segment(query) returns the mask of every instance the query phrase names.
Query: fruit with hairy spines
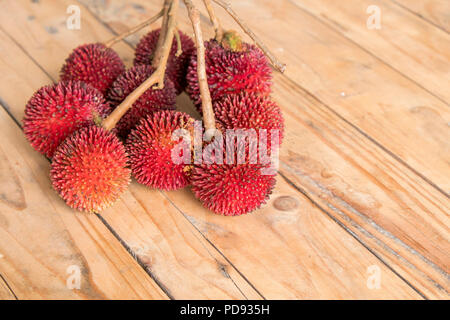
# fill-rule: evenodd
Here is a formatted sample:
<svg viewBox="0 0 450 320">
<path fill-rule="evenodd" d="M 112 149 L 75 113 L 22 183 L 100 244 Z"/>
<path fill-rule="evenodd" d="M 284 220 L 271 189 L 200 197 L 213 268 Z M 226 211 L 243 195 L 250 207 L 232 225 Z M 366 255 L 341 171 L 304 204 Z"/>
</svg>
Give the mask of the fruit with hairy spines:
<svg viewBox="0 0 450 320">
<path fill-rule="evenodd" d="M 181 137 L 175 139 L 173 135 L 177 129 L 184 129 L 184 132 L 178 131 L 182 134 L 192 136 L 194 120 L 188 115 L 182 112 L 170 110 L 162 110 L 150 114 L 145 118 L 141 120 L 134 130 L 132 130 L 128 137 L 125 145 L 130 158 L 130 165 L 133 175 L 138 182 L 152 188 L 167 190 L 174 190 L 182 188 L 186 186 L 190 183 L 191 159 L 191 143 Z M 174 160 L 172 153 L 176 155 L 177 160 Z"/>
<path fill-rule="evenodd" d="M 125 69 L 125 65 L 116 52 L 112 49 L 107 47 L 103 44 L 99 43 L 83 44 L 72 51 L 72 52 L 66 60 L 60 72 L 60 78 L 62 81 L 77 80 L 82 81 L 93 86 L 101 92 L 105 94 L 113 82 Z"/>
<path fill-rule="evenodd" d="M 156 89 L 157 84 L 146 90 L 126 113 L 122 117 L 119 121 L 116 126 L 117 133 L 121 138 L 125 139 L 138 122 L 148 114 L 155 111 L 163 109 L 174 109 L 176 100 L 176 91 L 172 82 L 166 77 L 164 81 L 164 89 Z M 107 94 L 107 100 L 115 107 L 119 105 L 127 96 L 147 79 L 154 72 L 154 68 L 148 65 L 136 65 L 122 74 L 115 80 Z"/>
<path fill-rule="evenodd" d="M 268 95 L 271 91 L 271 85 L 272 73 L 269 62 L 262 51 L 254 45 L 239 41 L 235 32 L 228 36 L 225 32 L 222 44 L 213 39 L 205 42 L 205 63 L 207 78 L 212 100 L 216 101 L 229 94 L 239 93 L 243 91 L 257 93 L 261 95 Z M 186 91 L 189 95 L 191 99 L 200 111 L 201 99 L 197 71 L 197 57 L 195 52 L 191 57 L 187 73 L 187 84 Z"/>
<path fill-rule="evenodd" d="M 259 130 L 263 129 L 267 130 L 267 139 L 268 145 L 267 150 L 270 150 L 271 130 L 278 130 L 279 144 L 281 144 L 284 131 L 284 121 L 281 110 L 277 104 L 271 100 L 270 96 L 263 96 L 250 92 L 243 92 L 238 94 L 227 95 L 220 100 L 215 102 L 213 106 L 217 128 L 224 133 L 229 129 L 254 129 L 259 136 Z"/>
<path fill-rule="evenodd" d="M 50 176 L 54 188 L 65 202 L 71 207 L 78 210 L 88 212 L 100 212 L 113 204 L 126 189 L 130 182 L 130 170 L 127 166 L 128 158 L 124 146 L 114 133 L 94 125 L 77 130 L 58 147 L 52 160 Z"/>
<path fill-rule="evenodd" d="M 52 157 L 55 150 L 68 136 L 77 130 L 88 125 L 101 122 L 109 113 L 111 109 L 101 93 L 96 89 L 91 86 L 79 81 L 68 81 L 42 87 L 32 95 L 25 108 L 25 115 L 23 121 L 23 128 L 26 137 L 35 149 L 50 158 Z"/>
<path fill-rule="evenodd" d="M 187 67 L 191 56 L 195 51 L 195 45 L 192 39 L 181 31 L 179 31 L 182 53 L 178 57 L 176 56 L 177 50 L 177 44 L 174 37 L 167 64 L 166 73 L 167 77 L 173 82 L 178 95 L 183 91 L 186 85 L 186 77 Z M 151 65 L 154 55 L 160 32 L 160 28 L 150 32 L 141 38 L 136 48 L 135 54 L 134 65 L 146 64 Z"/>
<path fill-rule="evenodd" d="M 260 208 L 268 199 L 275 185 L 275 177 L 272 171 L 266 171 L 268 166 L 257 162 L 253 163 L 250 156 L 249 148 L 237 148 L 235 157 L 230 157 L 234 161 L 227 161 L 226 146 L 226 139 L 223 143 L 223 150 L 210 153 L 206 158 L 204 152 L 204 162 L 201 164 L 194 164 L 192 171 L 191 178 L 192 190 L 196 198 L 200 200 L 203 206 L 217 214 L 231 216 L 246 214 Z M 239 162 L 236 155 L 240 152 L 245 152 L 245 161 Z M 211 143 L 216 145 L 216 150 L 220 150 L 220 144 L 217 139 Z M 223 152 L 222 158 L 218 159 L 216 152 Z"/>
</svg>

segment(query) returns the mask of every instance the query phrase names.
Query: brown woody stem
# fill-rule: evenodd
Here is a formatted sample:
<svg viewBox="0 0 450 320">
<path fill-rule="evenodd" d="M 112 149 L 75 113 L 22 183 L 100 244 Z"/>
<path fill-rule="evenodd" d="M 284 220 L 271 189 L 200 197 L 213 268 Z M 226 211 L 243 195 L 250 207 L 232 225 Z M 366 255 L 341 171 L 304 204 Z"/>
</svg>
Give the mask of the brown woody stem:
<svg viewBox="0 0 450 320">
<path fill-rule="evenodd" d="M 166 39 L 166 34 L 168 27 L 168 14 L 171 6 L 173 2 L 173 0 L 165 0 L 163 6 L 163 18 L 160 31 L 159 37 L 156 45 L 152 62 L 152 66 L 156 69 L 158 65 L 162 55 L 162 47 L 165 37 Z"/>
<path fill-rule="evenodd" d="M 124 101 L 114 109 L 112 113 L 107 118 L 103 120 L 102 125 L 106 130 L 111 130 L 125 113 L 129 110 L 137 99 L 147 90 L 157 83 L 159 84 L 158 88 L 162 88 L 164 85 L 164 77 L 168 59 L 174 35 L 175 19 L 176 13 L 178 9 L 178 0 L 174 1 L 171 1 L 167 13 L 168 19 L 168 29 L 166 33 L 166 36 L 163 40 L 161 47 L 161 59 L 159 60 L 159 64 L 153 74 L 138 87 L 128 95 Z"/>
<path fill-rule="evenodd" d="M 212 105 L 211 97 L 208 85 L 206 73 L 205 60 L 205 50 L 200 23 L 200 15 L 199 11 L 195 8 L 191 0 L 183 0 L 188 10 L 189 15 L 194 31 L 196 43 L 197 53 L 197 70 L 199 86 L 200 90 L 200 94 L 202 102 L 202 106 L 203 120 L 205 128 L 207 132 L 215 131 L 216 129 L 214 113 Z"/>
<path fill-rule="evenodd" d="M 222 0 L 212 0 L 216 3 L 225 9 L 225 10 L 239 25 L 243 29 L 245 33 L 249 35 L 250 37 L 264 53 L 268 57 L 272 64 L 276 69 L 282 73 L 285 71 L 286 65 L 277 60 L 277 59 L 269 50 L 264 44 L 251 30 L 245 23 L 234 11 L 229 4 Z"/>
<path fill-rule="evenodd" d="M 220 43 L 222 39 L 223 34 L 223 30 L 213 8 L 210 0 L 203 0 L 205 6 L 207 10 L 212 24 L 215 32 L 215 40 L 216 40 Z"/>
<path fill-rule="evenodd" d="M 177 50 L 175 54 L 176 57 L 178 57 L 183 53 L 181 40 L 179 30 L 177 26 L 175 26 L 175 30 L 174 34 L 177 44 Z"/>
<path fill-rule="evenodd" d="M 105 46 L 109 48 L 115 44 L 128 36 L 135 33 L 145 27 L 151 24 L 159 19 L 159 18 L 163 16 L 164 11 L 162 9 L 161 11 L 151 18 L 134 27 L 123 33 L 118 35 L 115 37 L 104 43 Z"/>
</svg>

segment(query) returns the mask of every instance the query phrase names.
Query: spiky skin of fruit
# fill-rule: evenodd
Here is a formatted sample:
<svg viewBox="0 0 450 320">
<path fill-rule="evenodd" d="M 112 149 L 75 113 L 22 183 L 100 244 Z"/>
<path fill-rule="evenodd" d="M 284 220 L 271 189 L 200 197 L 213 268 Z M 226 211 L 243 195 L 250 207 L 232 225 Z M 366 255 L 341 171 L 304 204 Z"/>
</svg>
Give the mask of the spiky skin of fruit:
<svg viewBox="0 0 450 320">
<path fill-rule="evenodd" d="M 165 110 L 152 113 L 145 118 L 141 120 L 134 130 L 132 130 L 126 142 L 126 148 L 130 158 L 130 164 L 133 175 L 139 183 L 143 184 L 150 187 L 165 190 L 174 190 L 182 188 L 186 186 L 190 183 L 190 158 L 187 164 L 182 163 L 178 164 L 172 160 L 172 149 L 177 145 L 183 144 L 191 150 L 191 145 L 187 145 L 187 142 L 179 140 L 172 140 L 172 135 L 176 129 L 184 129 L 188 132 L 193 132 L 193 120 L 186 113 L 170 110 Z"/>
<path fill-rule="evenodd" d="M 176 57 L 177 45 L 175 38 L 173 40 L 167 64 L 166 73 L 167 77 L 173 82 L 178 95 L 183 91 L 186 85 L 186 77 L 187 67 L 191 56 L 195 50 L 195 45 L 192 39 L 181 31 L 179 31 L 182 53 L 180 56 Z M 157 29 L 150 32 L 141 39 L 136 48 L 135 54 L 134 65 L 146 64 L 151 65 L 161 29 Z"/>
<path fill-rule="evenodd" d="M 271 90 L 271 81 L 272 75 L 269 63 L 262 51 L 253 45 L 242 43 L 242 51 L 235 51 L 225 48 L 215 40 L 205 41 L 205 58 L 207 78 L 212 100 L 216 101 L 228 94 L 239 93 L 243 91 L 252 92 L 262 95 L 268 95 Z M 186 90 L 195 105 L 200 109 L 201 101 L 197 70 L 197 57 L 195 51 L 191 57 L 187 73 L 187 85 Z"/>
<path fill-rule="evenodd" d="M 104 44 L 98 43 L 91 44 L 86 44 L 78 47 L 70 54 L 62 68 L 60 74 L 60 78 L 62 81 L 77 80 L 90 84 L 104 94 L 108 90 L 112 83 L 120 74 L 124 72 L 125 68 L 124 64 L 116 52 L 112 48 L 107 48 Z"/>
<path fill-rule="evenodd" d="M 50 158 L 52 158 L 53 154 L 58 146 L 72 133 L 81 128 L 94 123 L 100 123 L 102 119 L 108 115 L 110 111 L 110 107 L 100 92 L 91 86 L 79 81 L 70 81 L 42 87 L 30 98 L 25 108 L 25 115 L 23 121 L 24 132 L 26 137 L 35 149 Z"/>
<path fill-rule="evenodd" d="M 52 161 L 50 174 L 53 187 L 69 206 L 80 211 L 91 212 L 99 212 L 112 205 L 125 190 L 130 182 L 130 170 L 127 166 L 127 156 L 124 146 L 114 134 L 100 127 L 90 126 L 77 131 L 65 140 L 57 150 Z"/>
<path fill-rule="evenodd" d="M 267 140 L 269 144 L 268 149 L 270 149 L 271 130 L 279 130 L 279 144 L 282 140 L 284 131 L 284 121 L 281 110 L 277 104 L 271 100 L 269 96 L 261 96 L 254 93 L 243 92 L 239 94 L 228 95 L 213 104 L 217 127 L 224 133 L 229 129 L 254 129 L 258 135 L 260 129 L 267 129 Z"/>
<path fill-rule="evenodd" d="M 222 165 L 214 161 L 214 154 L 210 159 L 210 163 L 196 164 L 192 170 L 191 178 L 192 190 L 195 196 L 202 202 L 203 206 L 216 213 L 221 215 L 232 216 L 246 214 L 257 209 L 267 201 L 275 184 L 275 179 L 274 175 L 267 175 L 263 174 L 264 165 L 256 163 L 252 164 L 247 161 L 241 164 L 236 161 L 232 164 L 227 164 L 225 155 L 224 153 Z M 227 148 L 224 143 L 224 150 Z"/>
<path fill-rule="evenodd" d="M 117 133 L 121 138 L 125 139 L 129 133 L 143 117 L 152 112 L 162 109 L 174 109 L 176 100 L 176 91 L 173 84 L 169 79 L 165 78 L 163 89 L 155 89 L 156 85 L 145 91 L 119 121 L 116 126 Z M 127 96 L 151 75 L 155 71 L 150 65 L 139 65 L 133 67 L 121 75 L 115 80 L 107 94 L 107 100 L 115 107 L 121 103 Z"/>
</svg>

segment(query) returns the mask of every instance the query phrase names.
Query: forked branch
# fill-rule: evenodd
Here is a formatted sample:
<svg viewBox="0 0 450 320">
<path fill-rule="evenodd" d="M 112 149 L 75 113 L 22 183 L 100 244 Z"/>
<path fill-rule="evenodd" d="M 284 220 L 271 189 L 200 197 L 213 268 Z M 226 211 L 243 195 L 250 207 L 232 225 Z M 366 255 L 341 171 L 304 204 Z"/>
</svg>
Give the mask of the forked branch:
<svg viewBox="0 0 450 320">
<path fill-rule="evenodd" d="M 202 104 L 203 121 L 206 131 L 210 134 L 214 133 L 216 129 L 215 120 L 209 88 L 207 80 L 205 62 L 205 50 L 203 38 L 201 29 L 200 24 L 200 15 L 199 11 L 195 8 L 191 0 L 183 0 L 188 10 L 189 16 L 194 30 L 197 53 L 197 71 L 200 93 Z"/>
<path fill-rule="evenodd" d="M 125 113 L 131 108 L 134 103 L 143 93 L 154 85 L 158 83 L 160 88 L 164 83 L 164 77 L 171 46 L 174 36 L 175 19 L 178 8 L 178 0 L 169 2 L 169 7 L 167 13 L 168 28 L 161 46 L 161 58 L 157 67 L 153 74 L 138 87 L 128 95 L 124 101 L 118 106 L 114 110 L 102 123 L 102 126 L 107 130 L 111 130 Z"/>
<path fill-rule="evenodd" d="M 164 2 L 162 12 L 163 10 L 163 18 L 162 22 L 159 36 L 154 53 L 154 54 L 152 62 L 152 66 L 156 69 L 159 64 L 159 60 L 161 59 L 162 53 L 162 47 L 166 34 L 168 27 L 168 22 L 169 12 L 171 5 L 173 2 L 173 0 L 165 0 Z"/>
</svg>

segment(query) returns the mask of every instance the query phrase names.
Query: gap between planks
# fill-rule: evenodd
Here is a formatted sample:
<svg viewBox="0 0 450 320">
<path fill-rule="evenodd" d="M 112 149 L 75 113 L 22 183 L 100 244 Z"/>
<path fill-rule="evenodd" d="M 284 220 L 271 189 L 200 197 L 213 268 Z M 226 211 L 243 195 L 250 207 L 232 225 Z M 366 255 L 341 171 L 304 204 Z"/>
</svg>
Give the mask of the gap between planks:
<svg viewBox="0 0 450 320">
<path fill-rule="evenodd" d="M 0 275 L 0 300 L 19 300 L 18 298 L 12 289 L 1 274 Z"/>
<path fill-rule="evenodd" d="M 450 30 L 448 25 L 445 27 L 438 22 L 434 21 L 430 18 L 426 17 L 426 15 L 422 13 L 417 10 L 413 10 L 409 8 L 401 1 L 395 0 L 391 0 L 393 3 L 405 10 L 415 15 L 424 21 L 445 32 L 449 34 L 450 34 Z M 426 3 L 423 5 L 427 5 L 427 4 L 431 6 L 431 1 L 436 1 L 434 0 L 421 0 L 421 1 Z M 450 12 L 445 12 L 445 7 L 442 11 L 443 15 L 447 14 L 447 19 L 450 26 L 450 18 L 448 18 L 448 13 Z M 447 9 L 450 10 L 450 5 L 447 5 Z M 408 4 L 411 5 L 410 0 L 408 0 Z M 402 1 L 405 2 L 404 0 Z M 448 0 L 443 0 L 446 1 Z"/>
<path fill-rule="evenodd" d="M 125 249 L 130 255 L 143 269 L 155 282 L 166 295 L 172 300 L 174 299 L 170 292 L 158 279 L 155 275 L 153 275 L 149 269 L 145 267 L 145 266 L 135 253 L 134 255 L 131 250 L 121 238 L 101 216 L 100 214 L 95 214 L 97 217 L 113 235 Z M 46 74 L 51 81 L 55 83 L 55 79 L 34 59 L 29 54 L 25 49 L 0 26 L 0 30 L 2 30 L 24 53 L 34 64 Z M 0 96 L 0 104 L 2 108 L 20 129 L 22 132 L 22 127 L 20 122 L 11 113 L 7 103 Z M 5 282 L 9 289 L 10 288 L 8 284 L 5 279 L 4 280 L 0 273 L 0 276 Z M 14 292 L 12 292 L 14 295 L 15 296 Z M 49 159 L 46 160 L 50 161 Z"/>
<path fill-rule="evenodd" d="M 397 272 L 384 260 L 370 249 L 357 235 L 347 228 L 316 202 L 302 189 L 293 182 L 289 180 L 280 172 L 277 173 L 300 193 L 306 197 L 312 204 L 323 212 L 333 221 L 357 241 L 377 259 L 382 263 L 424 299 L 427 299 L 427 297 Z M 170 200 L 172 204 L 186 219 L 194 228 L 198 230 L 201 235 L 236 269 L 261 296 L 265 298 L 262 294 L 239 270 L 207 237 L 188 219 L 186 215 L 174 202 Z M 77 0 L 86 10 L 88 10 L 95 19 L 109 30 L 114 36 L 119 34 L 106 22 L 101 19 L 96 13 L 91 10 L 91 8 L 81 1 Z M 350 125 L 359 131 L 373 142 L 377 142 L 358 128 L 346 120 L 326 104 L 324 104 L 328 109 L 344 120 Z M 293 83 L 306 93 L 310 95 L 319 101 L 315 96 L 300 85 L 288 77 L 284 73 L 280 76 Z M 131 43 L 125 39 L 123 41 L 134 50 L 135 48 L 132 43 Z M 208 22 L 208 18 L 201 12 L 202 20 Z M 389 153 L 390 152 L 377 143 L 376 144 Z"/>
<path fill-rule="evenodd" d="M 331 19 L 327 16 L 323 15 L 319 15 L 311 10 L 307 5 L 301 5 L 298 1 L 294 0 L 288 0 L 299 9 L 330 29 L 346 39 L 354 45 L 394 71 L 413 83 L 440 101 L 450 107 L 450 103 L 437 93 L 430 89 L 425 86 L 417 80 L 412 77 L 413 76 L 408 75 L 402 70 L 398 67 L 396 67 L 385 59 L 382 58 L 377 54 L 362 44 L 355 40 L 350 36 L 341 31 L 343 27 L 339 25 L 336 21 Z M 417 16 L 407 11 L 406 11 L 412 15 Z"/>
<path fill-rule="evenodd" d="M 169 298 L 174 299 L 174 297 L 170 291 L 157 276 L 152 273 L 151 271 L 139 257 L 137 253 L 133 251 L 127 243 L 100 214 L 96 214 L 97 217 L 120 243 L 127 252 L 154 281 Z M 232 283 L 235 288 L 239 291 L 244 299 L 248 299 L 243 289 L 239 287 L 239 283 L 233 278 L 233 275 L 226 271 L 219 260 L 211 254 L 208 248 L 205 247 L 201 241 L 200 243 L 208 253 L 212 259 L 214 259 L 218 266 L 222 266 L 221 271 Z M 9 33 L 0 26 L 0 30 L 2 30 L 4 34 L 8 36 L 10 40 L 14 42 L 21 51 L 41 70 L 45 73 L 51 81 L 56 82 L 55 78 L 50 75 L 36 60 L 32 58 L 25 48 L 18 43 Z M 11 113 L 7 104 L 0 96 L 0 102 L 3 102 L 2 108 L 21 130 L 21 125 L 17 119 Z M 243 277 L 244 281 L 247 281 L 249 286 L 254 290 L 256 294 L 251 296 L 252 299 L 264 298 L 264 296 L 256 289 L 254 285 L 249 282 L 247 278 Z M 239 275 L 242 276 L 242 274 L 233 264 L 232 268 L 234 268 Z M 223 253 L 216 248 L 214 248 L 220 255 L 224 257 Z M 195 237 L 197 237 L 192 230 L 190 230 Z M 187 219 L 185 220 L 191 225 L 190 221 Z"/>
</svg>

